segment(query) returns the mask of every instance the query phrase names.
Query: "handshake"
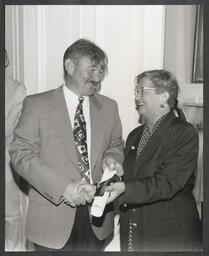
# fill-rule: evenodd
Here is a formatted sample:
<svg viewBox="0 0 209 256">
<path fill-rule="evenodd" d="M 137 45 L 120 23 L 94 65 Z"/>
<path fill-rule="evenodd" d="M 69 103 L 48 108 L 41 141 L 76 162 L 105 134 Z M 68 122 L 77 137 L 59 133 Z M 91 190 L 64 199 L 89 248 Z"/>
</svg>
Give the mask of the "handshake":
<svg viewBox="0 0 209 256">
<path fill-rule="evenodd" d="M 106 191 L 106 187 L 110 188 L 111 184 L 117 181 L 119 181 L 119 177 L 123 175 L 123 169 L 121 165 L 111 157 L 106 157 L 103 161 L 103 165 L 102 165 L 104 172 L 101 181 L 97 184 L 96 185 L 87 183 L 84 179 L 80 181 L 73 181 L 69 183 L 63 194 L 64 203 L 73 207 L 84 205 L 87 203 L 91 203 L 94 198 L 94 201 L 92 205 L 92 211 L 95 205 L 95 201 L 100 201 L 104 197 L 109 198 L 106 196 L 110 194 L 111 193 Z M 105 203 L 106 205 L 107 201 L 106 199 Z M 94 214 L 93 211 L 92 214 Z"/>
<path fill-rule="evenodd" d="M 68 185 L 63 194 L 64 202 L 72 207 L 81 206 L 79 205 L 84 205 L 87 203 L 91 203 L 92 199 L 93 200 L 95 192 L 96 192 L 96 185 L 91 184 L 87 183 L 83 178 L 81 181 L 76 181 L 72 180 Z"/>
<path fill-rule="evenodd" d="M 80 205 L 85 205 L 86 203 L 90 203 L 94 198 L 94 202 L 92 206 L 93 208 L 96 207 L 95 202 L 99 200 L 100 201 L 105 196 L 110 193 L 105 191 L 105 188 L 115 182 L 120 181 L 120 179 L 116 173 L 116 171 L 109 171 L 107 168 L 104 172 L 104 173 L 100 182 L 95 185 L 87 183 L 83 178 L 81 181 L 73 181 L 69 183 L 63 195 L 65 203 L 73 207 L 79 206 Z"/>
</svg>

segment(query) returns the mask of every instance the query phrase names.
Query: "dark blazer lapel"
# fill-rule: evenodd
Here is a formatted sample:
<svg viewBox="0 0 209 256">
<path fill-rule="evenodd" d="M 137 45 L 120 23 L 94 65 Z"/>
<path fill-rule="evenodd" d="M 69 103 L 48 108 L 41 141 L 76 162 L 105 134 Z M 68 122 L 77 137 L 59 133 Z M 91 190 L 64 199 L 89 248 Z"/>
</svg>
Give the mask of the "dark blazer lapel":
<svg viewBox="0 0 209 256">
<path fill-rule="evenodd" d="M 140 155 L 140 156 L 136 161 L 133 173 L 133 175 L 134 177 L 139 170 L 140 172 L 140 167 L 143 166 L 141 165 L 148 161 L 159 147 L 163 137 L 174 118 L 176 118 L 172 111 L 170 112 L 167 117 L 163 120 L 157 130 L 150 139 L 147 143 Z"/>
<path fill-rule="evenodd" d="M 102 116 L 101 111 L 102 107 L 102 103 L 99 101 L 97 97 L 93 96 L 91 96 L 90 99 L 90 109 L 91 129 L 91 166 L 92 170 L 93 170 L 96 163 L 98 152 L 102 151 L 101 150 L 101 144 L 103 139 L 104 133 L 105 132 L 103 132 L 105 128 L 104 126 L 105 122 L 103 120 L 104 116 Z"/>
<path fill-rule="evenodd" d="M 59 136 L 64 146 L 64 147 L 68 154 L 70 159 L 73 163 L 76 168 L 78 168 L 78 161 L 76 149 L 74 145 L 74 138 L 72 130 L 72 128 L 66 104 L 63 91 L 63 87 L 62 86 L 55 90 L 54 97 L 51 99 L 49 99 L 51 104 L 53 107 L 52 111 L 49 114 L 49 116 L 54 125 Z"/>
<path fill-rule="evenodd" d="M 125 171 L 124 176 L 125 179 L 131 179 L 132 177 L 135 164 L 136 158 L 136 153 L 138 145 L 138 142 L 141 137 L 143 130 L 143 126 L 141 127 L 139 127 L 134 130 L 131 135 L 127 138 L 125 150 L 125 158 L 123 162 L 123 166 Z"/>
<path fill-rule="evenodd" d="M 139 138 L 141 138 L 143 130 L 143 127 L 138 127 L 137 130 L 137 132 L 132 136 L 131 137 L 128 141 L 125 148 L 125 158 L 129 153 L 131 151 L 136 151 L 137 149 L 138 144 L 139 140 Z"/>
</svg>

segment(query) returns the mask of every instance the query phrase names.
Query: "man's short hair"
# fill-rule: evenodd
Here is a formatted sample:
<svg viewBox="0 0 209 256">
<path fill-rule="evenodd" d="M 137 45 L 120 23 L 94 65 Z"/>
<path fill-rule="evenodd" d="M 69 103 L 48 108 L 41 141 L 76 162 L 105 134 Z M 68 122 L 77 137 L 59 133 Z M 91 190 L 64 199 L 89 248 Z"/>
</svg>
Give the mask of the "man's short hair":
<svg viewBox="0 0 209 256">
<path fill-rule="evenodd" d="M 65 62 L 67 59 L 71 59 L 76 65 L 78 63 L 81 57 L 89 57 L 93 64 L 96 65 L 100 64 L 102 63 L 104 70 L 105 74 L 107 71 L 107 67 L 108 59 L 106 53 L 100 48 L 95 44 L 89 40 L 85 39 L 79 39 L 66 49 L 65 54 L 64 52 L 63 62 L 64 78 L 66 78 L 68 74 L 65 68 Z"/>
</svg>

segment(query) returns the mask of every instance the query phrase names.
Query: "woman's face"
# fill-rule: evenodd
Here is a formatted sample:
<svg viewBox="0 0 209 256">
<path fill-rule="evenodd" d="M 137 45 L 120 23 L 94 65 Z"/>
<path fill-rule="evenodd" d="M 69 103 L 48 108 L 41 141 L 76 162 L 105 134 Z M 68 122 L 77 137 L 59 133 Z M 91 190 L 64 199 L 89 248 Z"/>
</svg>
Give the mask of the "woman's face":
<svg viewBox="0 0 209 256">
<path fill-rule="evenodd" d="M 153 84 L 152 81 L 147 78 L 143 78 L 140 83 L 136 85 L 135 90 L 135 98 L 136 108 L 139 114 L 144 116 L 145 118 L 150 119 L 155 116 L 155 113 L 158 113 L 160 108 L 160 99 L 161 95 L 160 94 L 156 94 L 156 89 Z"/>
</svg>

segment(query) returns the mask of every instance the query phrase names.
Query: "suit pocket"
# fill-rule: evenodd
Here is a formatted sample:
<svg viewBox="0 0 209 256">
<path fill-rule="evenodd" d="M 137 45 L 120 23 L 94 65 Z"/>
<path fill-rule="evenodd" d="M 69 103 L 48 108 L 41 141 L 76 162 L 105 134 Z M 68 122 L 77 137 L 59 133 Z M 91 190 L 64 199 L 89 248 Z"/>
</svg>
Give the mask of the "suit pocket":
<svg viewBox="0 0 209 256">
<path fill-rule="evenodd" d="M 31 188 L 29 194 L 29 200 L 39 204 L 47 206 L 51 206 L 53 203 L 49 200 L 43 196 L 37 191 L 35 189 Z"/>
</svg>

